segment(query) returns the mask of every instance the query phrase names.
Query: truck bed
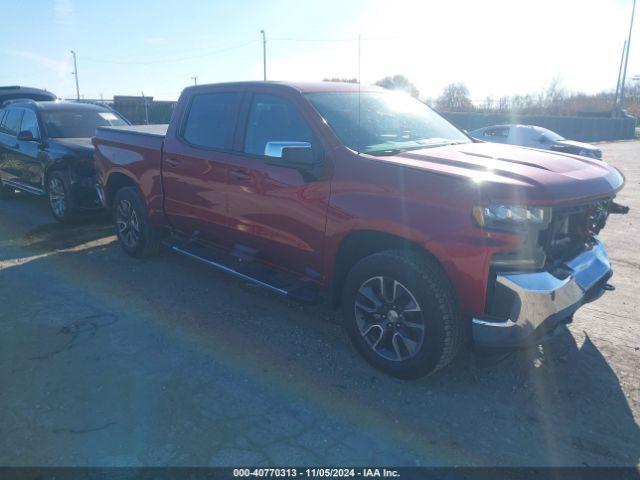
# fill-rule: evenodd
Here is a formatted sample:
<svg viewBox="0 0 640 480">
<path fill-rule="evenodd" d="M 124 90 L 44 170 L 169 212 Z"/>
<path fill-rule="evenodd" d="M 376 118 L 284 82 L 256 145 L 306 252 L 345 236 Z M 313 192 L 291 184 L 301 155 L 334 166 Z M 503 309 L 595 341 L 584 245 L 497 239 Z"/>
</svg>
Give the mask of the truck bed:
<svg viewBox="0 0 640 480">
<path fill-rule="evenodd" d="M 128 133 L 141 134 L 164 137 L 166 134 L 168 128 L 168 124 L 158 124 L 156 125 L 142 125 L 120 126 L 108 126 L 98 127 L 98 130 L 119 131 Z"/>
<path fill-rule="evenodd" d="M 98 181 L 114 172 L 127 177 L 134 183 L 138 185 L 149 208 L 149 213 L 153 217 L 162 215 L 162 197 L 161 168 L 163 145 L 168 125 L 139 125 L 136 126 L 99 127 L 92 141 L 95 148 L 94 156 Z M 106 193 L 108 202 L 113 200 L 107 188 Z"/>
<path fill-rule="evenodd" d="M 132 126 L 104 127 L 98 127 L 95 138 L 101 141 L 106 141 L 124 144 L 125 145 L 160 151 L 168 128 L 166 123 L 161 125 L 142 125 Z"/>
</svg>

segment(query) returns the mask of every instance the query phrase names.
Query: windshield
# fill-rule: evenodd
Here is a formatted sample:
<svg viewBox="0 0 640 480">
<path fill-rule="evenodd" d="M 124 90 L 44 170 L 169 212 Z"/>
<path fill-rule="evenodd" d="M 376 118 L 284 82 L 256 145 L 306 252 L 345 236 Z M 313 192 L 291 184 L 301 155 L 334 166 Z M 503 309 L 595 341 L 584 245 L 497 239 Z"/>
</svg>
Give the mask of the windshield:
<svg viewBox="0 0 640 480">
<path fill-rule="evenodd" d="M 95 135 L 97 127 L 102 126 L 118 126 L 127 125 L 127 122 L 115 113 L 107 110 L 72 109 L 48 110 L 42 111 L 42 118 L 45 129 L 49 138 L 74 138 L 91 137 Z"/>
<path fill-rule="evenodd" d="M 344 144 L 355 151 L 377 155 L 392 154 L 402 151 L 456 143 L 470 143 L 469 138 L 431 109 L 419 101 L 404 94 L 392 92 L 364 92 L 360 94 L 356 92 L 325 92 L 321 93 L 308 93 L 307 97 Z"/>
<path fill-rule="evenodd" d="M 543 136 L 548 140 L 553 142 L 557 141 L 564 140 L 564 137 L 550 130 L 543 128 L 539 127 L 535 129 Z"/>
</svg>

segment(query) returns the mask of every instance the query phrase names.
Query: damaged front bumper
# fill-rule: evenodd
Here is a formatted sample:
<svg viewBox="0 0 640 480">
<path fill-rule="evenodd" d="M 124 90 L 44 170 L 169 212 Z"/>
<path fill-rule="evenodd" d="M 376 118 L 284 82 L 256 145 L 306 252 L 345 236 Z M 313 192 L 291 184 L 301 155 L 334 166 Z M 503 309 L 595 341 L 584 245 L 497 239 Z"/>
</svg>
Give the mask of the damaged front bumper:
<svg viewBox="0 0 640 480">
<path fill-rule="evenodd" d="M 512 273 L 497 273 L 495 285 L 491 301 L 491 315 L 472 319 L 472 333 L 475 346 L 479 349 L 511 348 L 524 346 L 532 343 L 567 319 L 582 305 L 598 298 L 608 289 L 613 288 L 607 283 L 612 274 L 610 261 L 603 244 L 595 237 L 593 243 L 584 251 L 552 272 Z"/>
</svg>

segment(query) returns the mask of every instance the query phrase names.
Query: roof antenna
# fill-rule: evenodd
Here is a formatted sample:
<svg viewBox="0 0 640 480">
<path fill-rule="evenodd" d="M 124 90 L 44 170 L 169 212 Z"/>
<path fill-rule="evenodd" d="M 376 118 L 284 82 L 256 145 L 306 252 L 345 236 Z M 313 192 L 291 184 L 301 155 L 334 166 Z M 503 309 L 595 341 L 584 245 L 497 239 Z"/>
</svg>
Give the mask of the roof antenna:
<svg viewBox="0 0 640 480">
<path fill-rule="evenodd" d="M 361 134 L 361 34 L 358 34 L 358 136 L 360 137 Z M 358 137 L 358 153 L 360 153 L 361 147 L 361 143 Z"/>
</svg>

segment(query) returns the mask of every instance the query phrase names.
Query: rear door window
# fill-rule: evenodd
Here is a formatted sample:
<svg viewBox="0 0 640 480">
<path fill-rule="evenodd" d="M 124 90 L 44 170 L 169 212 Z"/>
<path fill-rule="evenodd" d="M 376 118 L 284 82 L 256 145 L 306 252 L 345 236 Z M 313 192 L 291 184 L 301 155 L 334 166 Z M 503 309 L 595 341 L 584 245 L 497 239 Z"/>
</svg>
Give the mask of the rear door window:
<svg viewBox="0 0 640 480">
<path fill-rule="evenodd" d="M 213 149 L 227 149 L 231 148 L 241 97 L 241 93 L 229 92 L 219 92 L 221 93 L 200 94 L 193 97 L 182 132 L 182 138 L 187 142 L 195 146 Z"/>
</svg>

